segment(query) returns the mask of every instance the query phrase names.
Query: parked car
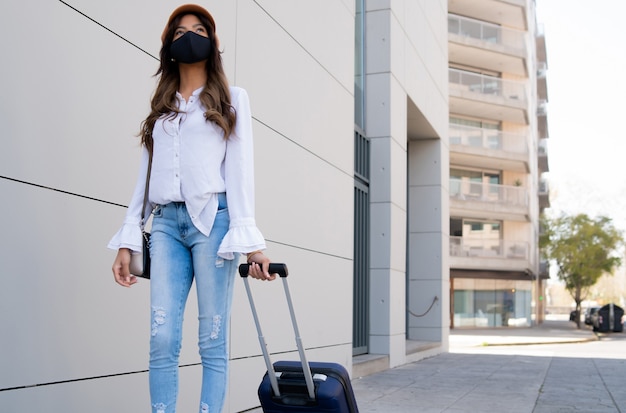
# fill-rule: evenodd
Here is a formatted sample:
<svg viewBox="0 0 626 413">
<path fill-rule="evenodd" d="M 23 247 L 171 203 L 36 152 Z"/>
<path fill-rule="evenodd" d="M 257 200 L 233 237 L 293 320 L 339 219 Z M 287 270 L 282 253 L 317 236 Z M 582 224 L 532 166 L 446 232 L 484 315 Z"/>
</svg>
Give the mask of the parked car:
<svg viewBox="0 0 626 413">
<path fill-rule="evenodd" d="M 602 307 L 597 306 L 593 306 L 586 309 L 584 316 L 584 323 L 587 325 L 593 325 L 593 319 L 598 316 L 597 315 L 598 310 Z"/>
<path fill-rule="evenodd" d="M 577 322 L 578 314 L 579 313 L 575 310 L 574 310 L 570 312 L 569 321 L 576 322 Z"/>
</svg>

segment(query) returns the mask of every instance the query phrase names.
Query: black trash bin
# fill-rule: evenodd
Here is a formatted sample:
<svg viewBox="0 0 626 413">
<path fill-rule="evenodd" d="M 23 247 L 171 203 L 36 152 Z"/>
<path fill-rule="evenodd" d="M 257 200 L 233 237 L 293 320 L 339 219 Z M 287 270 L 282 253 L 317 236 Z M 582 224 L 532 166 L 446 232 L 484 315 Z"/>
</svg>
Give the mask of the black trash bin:
<svg viewBox="0 0 626 413">
<path fill-rule="evenodd" d="M 607 332 L 611 331 L 616 332 L 622 332 L 623 330 L 622 318 L 624 314 L 624 310 L 620 307 L 612 303 L 604 306 L 598 310 L 598 315 L 595 319 L 594 327 L 594 331 L 603 332 Z"/>
<path fill-rule="evenodd" d="M 624 313 L 624 309 L 616 305 L 614 305 L 614 319 L 613 332 L 622 332 L 623 330 L 623 325 L 622 321 Z"/>
</svg>

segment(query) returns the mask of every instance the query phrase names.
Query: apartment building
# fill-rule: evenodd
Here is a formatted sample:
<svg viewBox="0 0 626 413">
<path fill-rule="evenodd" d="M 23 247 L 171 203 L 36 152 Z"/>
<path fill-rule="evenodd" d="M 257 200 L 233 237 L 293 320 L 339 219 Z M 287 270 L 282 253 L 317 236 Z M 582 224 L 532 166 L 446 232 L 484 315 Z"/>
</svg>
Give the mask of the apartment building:
<svg viewBox="0 0 626 413">
<path fill-rule="evenodd" d="M 549 206 L 548 191 L 541 174 L 548 171 L 546 141 L 548 137 L 546 104 L 547 100 L 546 73 L 547 65 L 544 35 L 535 20 L 535 2 L 524 0 L 448 0 L 449 61 L 450 221 L 451 326 L 455 328 L 468 327 L 525 327 L 543 321 L 543 282 L 547 277 L 546 266 L 541 264 L 538 247 L 539 217 L 542 210 Z"/>
</svg>

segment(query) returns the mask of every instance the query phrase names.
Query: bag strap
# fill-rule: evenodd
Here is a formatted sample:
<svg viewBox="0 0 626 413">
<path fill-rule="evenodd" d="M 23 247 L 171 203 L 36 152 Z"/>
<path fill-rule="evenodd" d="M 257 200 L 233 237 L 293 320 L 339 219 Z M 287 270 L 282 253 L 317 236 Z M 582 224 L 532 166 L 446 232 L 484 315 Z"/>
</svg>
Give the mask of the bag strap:
<svg viewBox="0 0 626 413">
<path fill-rule="evenodd" d="M 151 147 L 149 150 L 149 161 L 146 176 L 146 180 L 144 194 L 143 204 L 141 214 L 141 222 L 140 224 L 142 232 L 145 225 L 145 212 L 148 200 L 149 194 L 149 186 L 151 171 L 152 162 L 152 158 L 153 152 Z"/>
</svg>

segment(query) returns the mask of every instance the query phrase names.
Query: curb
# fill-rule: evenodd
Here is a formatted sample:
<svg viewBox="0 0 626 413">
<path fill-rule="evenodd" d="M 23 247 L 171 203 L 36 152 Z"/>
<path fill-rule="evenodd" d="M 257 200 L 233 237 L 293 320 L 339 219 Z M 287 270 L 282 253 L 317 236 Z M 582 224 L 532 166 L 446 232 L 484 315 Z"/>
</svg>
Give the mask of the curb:
<svg viewBox="0 0 626 413">
<path fill-rule="evenodd" d="M 576 339 L 562 339 L 551 341 L 535 341 L 517 342 L 495 343 L 484 343 L 477 346 L 477 347 L 504 346 L 536 345 L 561 344 L 583 343 L 586 342 L 597 341 L 601 339 L 597 336 L 592 337 Z"/>
</svg>

